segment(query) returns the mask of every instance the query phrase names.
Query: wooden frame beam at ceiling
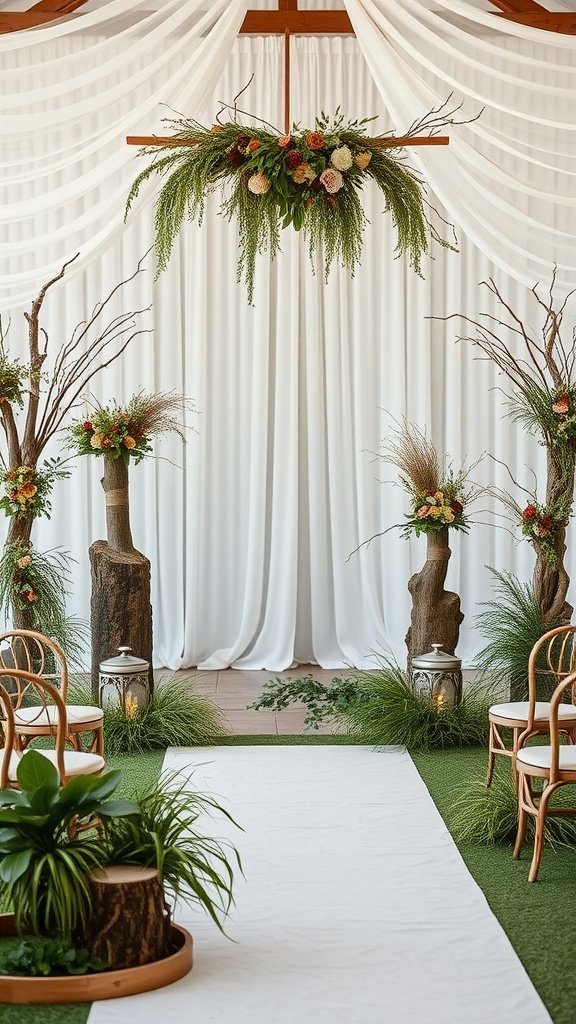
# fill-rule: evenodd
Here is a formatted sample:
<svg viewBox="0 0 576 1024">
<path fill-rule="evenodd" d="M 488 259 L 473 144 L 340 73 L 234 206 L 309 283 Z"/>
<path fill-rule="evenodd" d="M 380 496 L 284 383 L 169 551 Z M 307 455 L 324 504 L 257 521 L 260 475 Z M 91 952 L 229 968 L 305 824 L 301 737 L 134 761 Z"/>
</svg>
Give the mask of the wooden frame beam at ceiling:
<svg viewBox="0 0 576 1024">
<path fill-rule="evenodd" d="M 72 13 L 84 4 L 87 0 L 41 0 L 25 11 L 19 12 L 0 12 L 0 33 L 6 33 L 39 26 L 49 23 L 56 19 Z"/>
<path fill-rule="evenodd" d="M 354 34 L 349 16 L 345 10 L 299 10 L 298 0 L 277 0 L 277 10 L 248 10 L 240 30 L 242 34 L 266 35 L 271 34 L 283 35 L 287 32 L 293 34 L 331 35 Z M 531 27 L 564 34 L 576 34 L 576 12 L 551 12 L 535 0 L 486 0 L 499 11 L 495 16 Z M 74 12 L 84 4 L 87 0 L 40 0 L 26 11 L 16 12 L 0 12 L 0 34 L 40 26 Z"/>
</svg>

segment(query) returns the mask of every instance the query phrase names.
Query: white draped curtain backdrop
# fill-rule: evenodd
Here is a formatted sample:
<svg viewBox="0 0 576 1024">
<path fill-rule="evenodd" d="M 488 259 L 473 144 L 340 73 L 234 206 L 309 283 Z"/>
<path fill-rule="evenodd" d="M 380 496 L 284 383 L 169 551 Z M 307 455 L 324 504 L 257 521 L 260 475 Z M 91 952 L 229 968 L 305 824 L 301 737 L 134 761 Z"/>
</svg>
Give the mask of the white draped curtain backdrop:
<svg viewBox="0 0 576 1024">
<path fill-rule="evenodd" d="M 499 312 L 483 282 L 492 277 L 514 310 L 539 333 L 543 318 L 529 289 L 538 281 L 546 294 L 555 264 L 559 300 L 576 282 L 574 38 L 521 28 L 487 13 L 481 0 L 345 0 L 357 37 L 298 37 L 292 40 L 292 110 L 294 119 L 309 126 L 318 112 L 340 109 L 351 118 L 377 115 L 371 133 L 404 130 L 450 94 L 472 123 L 450 128 L 451 146 L 410 151 L 409 159 L 430 182 L 430 200 L 457 226 L 458 254 L 433 246 L 421 280 L 394 255 L 395 233 L 375 188 L 363 193 L 369 220 L 362 264 L 354 279 L 336 267 L 326 285 L 320 261 L 313 274 L 302 237 L 286 230 L 278 260 L 259 259 L 253 308 L 236 280 L 237 231 L 218 215 L 219 197 L 209 200 L 204 226 L 186 225 L 168 270 L 155 282 L 152 253 L 143 272 L 111 303 L 110 314 L 152 307 L 138 318 L 145 332 L 94 382 L 92 399 L 126 401 L 135 391 L 178 390 L 196 400 L 197 415 L 186 416 L 188 444 L 167 437 L 155 444 L 155 458 L 130 470 L 134 543 L 152 562 L 155 662 L 174 669 L 191 666 L 283 669 L 296 662 L 315 662 L 324 667 L 372 666 L 374 655 L 387 650 L 403 661 L 410 608 L 406 582 L 423 564 L 425 540 L 403 541 L 394 529 L 352 554 L 361 542 L 403 520 L 407 500 L 378 456 L 381 441 L 403 415 L 428 430 L 439 450 L 449 452 L 456 467 L 489 451 L 473 478 L 513 489 L 508 470 L 529 489 L 538 475 L 542 501 L 545 464 L 541 447 L 507 419 L 501 380 L 467 343 L 455 344 L 465 325 L 442 317 Z M 25 310 L 41 285 L 77 251 L 80 257 L 46 299 L 44 321 L 52 352 L 120 280 L 129 277 L 153 240 L 154 184 L 147 187 L 125 225 L 122 218 L 129 185 L 144 162 L 125 143 L 126 134 L 162 134 L 162 120 L 176 110 L 207 123 L 254 76 L 239 105 L 282 129 L 282 38 L 236 37 L 247 7 L 273 6 L 236 0 L 143 3 L 139 0 L 91 1 L 80 14 L 47 27 L 0 37 L 2 84 L 0 131 L 0 303 L 10 356 L 26 358 Z M 470 664 L 482 642 L 472 623 L 480 603 L 491 598 L 490 566 L 530 579 L 534 553 L 512 533 L 496 526 L 487 501 L 480 501 L 471 536 L 453 535 L 448 585 L 460 593 L 465 616 L 458 653 Z M 71 479 L 57 484 L 52 520 L 37 520 L 33 541 L 40 550 L 62 546 L 75 558 L 69 611 L 89 617 L 89 543 L 106 535 L 98 459 L 76 459 Z M 566 335 L 570 340 L 574 302 L 568 303 Z"/>
</svg>

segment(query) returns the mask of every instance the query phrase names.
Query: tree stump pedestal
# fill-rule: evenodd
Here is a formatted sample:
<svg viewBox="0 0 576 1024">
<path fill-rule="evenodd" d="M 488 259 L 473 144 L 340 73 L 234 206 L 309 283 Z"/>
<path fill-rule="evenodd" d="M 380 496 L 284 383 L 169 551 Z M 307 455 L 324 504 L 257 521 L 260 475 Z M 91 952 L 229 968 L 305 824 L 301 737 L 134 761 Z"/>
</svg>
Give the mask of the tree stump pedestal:
<svg viewBox="0 0 576 1024">
<path fill-rule="evenodd" d="M 152 609 L 150 599 L 150 562 L 145 556 L 135 550 L 128 552 L 115 550 L 106 541 L 96 541 L 89 549 L 92 585 L 91 602 L 92 658 L 92 685 L 93 699 L 99 701 L 99 667 L 102 661 L 116 656 L 119 647 L 124 646 L 132 648 L 133 654 L 147 661 L 150 665 L 148 677 L 150 695 L 153 691 L 152 646 Z"/>
<path fill-rule="evenodd" d="M 162 884 L 156 869 L 127 865 L 118 865 L 99 870 L 93 873 L 90 879 L 90 886 L 92 897 L 92 912 L 82 939 L 91 955 L 111 964 L 117 969 L 141 966 L 165 958 L 171 951 L 171 925 L 169 913 L 165 902 Z"/>
</svg>

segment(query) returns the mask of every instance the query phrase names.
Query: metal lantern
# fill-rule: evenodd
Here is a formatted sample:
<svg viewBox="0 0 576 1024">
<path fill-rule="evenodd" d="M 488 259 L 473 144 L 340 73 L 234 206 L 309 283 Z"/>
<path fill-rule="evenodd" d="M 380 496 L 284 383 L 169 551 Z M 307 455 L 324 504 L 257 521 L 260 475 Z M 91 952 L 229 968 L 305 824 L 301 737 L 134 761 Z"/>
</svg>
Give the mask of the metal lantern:
<svg viewBox="0 0 576 1024">
<path fill-rule="evenodd" d="M 436 708 L 440 710 L 447 705 L 452 705 L 460 703 L 462 695 L 462 683 L 461 660 L 441 650 L 441 644 L 433 643 L 431 652 L 412 658 L 412 685 L 415 692 L 427 692 Z"/>
<path fill-rule="evenodd" d="M 139 708 L 147 706 L 150 699 L 149 670 L 149 661 L 130 655 L 131 648 L 127 646 L 118 647 L 119 656 L 111 658 L 99 664 L 99 702 L 102 707 L 113 702 L 119 703 L 126 714 L 135 714 Z"/>
</svg>

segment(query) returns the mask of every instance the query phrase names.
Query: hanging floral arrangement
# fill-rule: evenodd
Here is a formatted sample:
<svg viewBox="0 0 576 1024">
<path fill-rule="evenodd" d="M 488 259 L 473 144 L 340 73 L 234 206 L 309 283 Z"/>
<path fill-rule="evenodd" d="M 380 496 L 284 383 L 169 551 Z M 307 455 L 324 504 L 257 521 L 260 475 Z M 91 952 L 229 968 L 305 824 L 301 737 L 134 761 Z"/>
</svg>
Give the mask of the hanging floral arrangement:
<svg viewBox="0 0 576 1024">
<path fill-rule="evenodd" d="M 364 229 L 368 221 L 359 198 L 362 190 L 371 179 L 383 193 L 386 211 L 391 213 L 397 235 L 396 256 L 405 255 L 418 275 L 431 238 L 447 248 L 455 249 L 430 222 L 423 179 L 406 163 L 402 145 L 394 146 L 391 136 L 368 137 L 367 126 L 374 118 L 346 121 L 339 108 L 332 119 L 322 113 L 311 130 L 294 125 L 289 135 L 229 122 L 206 127 L 190 119 L 167 120 L 171 136 L 159 146 L 143 146 L 139 154 L 155 158 L 135 179 L 127 199 L 126 216 L 145 181 L 156 175 L 165 180 L 157 199 L 155 211 L 155 240 L 159 274 L 167 267 L 175 240 L 186 218 L 201 224 L 207 196 L 221 186 L 230 186 L 222 201 L 221 213 L 229 220 L 236 218 L 239 231 L 238 280 L 246 279 L 249 303 L 253 298 L 256 255 L 267 251 L 273 259 L 280 249 L 280 230 L 290 226 L 306 235 L 312 262 L 318 249 L 322 250 L 326 278 L 334 261 L 342 264 L 353 274 L 361 259 Z M 427 130 L 432 136 L 445 124 L 455 123 L 437 109 L 411 126 L 405 140 Z"/>
</svg>

